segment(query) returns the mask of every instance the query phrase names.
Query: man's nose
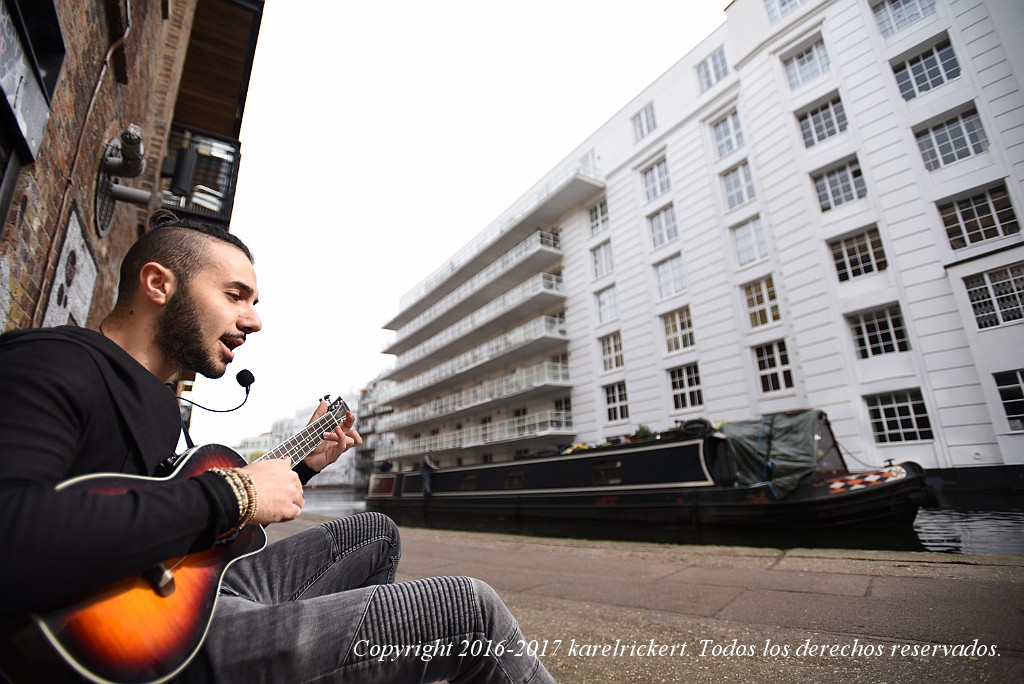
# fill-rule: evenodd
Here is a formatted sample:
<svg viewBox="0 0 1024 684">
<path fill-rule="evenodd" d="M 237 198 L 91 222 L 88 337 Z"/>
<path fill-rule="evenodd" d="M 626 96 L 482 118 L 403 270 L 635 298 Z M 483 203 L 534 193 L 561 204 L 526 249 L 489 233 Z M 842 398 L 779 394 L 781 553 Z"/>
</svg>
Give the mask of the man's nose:
<svg viewBox="0 0 1024 684">
<path fill-rule="evenodd" d="M 240 329 L 247 334 L 258 332 L 262 327 L 262 323 L 258 314 L 255 310 L 251 309 L 240 319 L 239 324 Z"/>
</svg>

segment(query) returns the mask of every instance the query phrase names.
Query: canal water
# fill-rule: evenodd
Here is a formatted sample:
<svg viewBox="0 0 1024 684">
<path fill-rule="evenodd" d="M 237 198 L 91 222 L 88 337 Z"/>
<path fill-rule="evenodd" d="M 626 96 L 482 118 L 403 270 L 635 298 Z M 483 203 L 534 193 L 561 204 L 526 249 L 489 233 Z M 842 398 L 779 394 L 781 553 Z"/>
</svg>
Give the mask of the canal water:
<svg viewBox="0 0 1024 684">
<path fill-rule="evenodd" d="M 630 525 L 617 527 L 607 525 L 563 524 L 556 526 L 547 523 L 530 525 L 504 520 L 461 520 L 427 521 L 431 526 L 549 536 L 614 539 L 638 541 L 759 546 L 928 551 L 947 553 L 1024 556 L 1024 498 L 995 502 L 999 510 L 978 510 L 977 502 L 955 503 L 920 510 L 912 528 L 881 528 L 847 531 L 840 533 L 814 532 L 795 535 L 790 531 L 747 533 L 740 531 L 710 531 L 681 528 Z M 307 489 L 304 514 L 340 517 L 365 510 L 363 493 L 345 489 Z M 423 524 L 423 521 L 400 521 L 401 524 Z"/>
</svg>

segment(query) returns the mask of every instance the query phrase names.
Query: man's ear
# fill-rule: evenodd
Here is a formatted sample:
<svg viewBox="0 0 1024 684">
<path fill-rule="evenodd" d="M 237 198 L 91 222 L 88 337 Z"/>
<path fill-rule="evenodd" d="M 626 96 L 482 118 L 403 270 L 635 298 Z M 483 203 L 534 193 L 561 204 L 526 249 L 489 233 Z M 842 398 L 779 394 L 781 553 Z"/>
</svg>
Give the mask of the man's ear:
<svg viewBox="0 0 1024 684">
<path fill-rule="evenodd" d="M 147 299 L 153 303 L 162 306 L 167 304 L 177 287 L 176 277 L 170 269 L 156 262 L 148 262 L 139 271 L 140 293 Z"/>
</svg>

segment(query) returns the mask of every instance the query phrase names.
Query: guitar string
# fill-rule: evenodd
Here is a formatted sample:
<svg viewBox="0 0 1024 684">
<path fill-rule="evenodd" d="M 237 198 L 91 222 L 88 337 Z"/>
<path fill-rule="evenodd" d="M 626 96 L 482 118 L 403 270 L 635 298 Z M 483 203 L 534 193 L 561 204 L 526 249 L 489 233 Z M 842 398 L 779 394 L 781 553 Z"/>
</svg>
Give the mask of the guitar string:
<svg viewBox="0 0 1024 684">
<path fill-rule="evenodd" d="M 337 419 L 338 414 L 349 410 L 347 405 L 343 400 L 339 400 L 338 405 L 316 421 L 256 460 L 271 458 L 280 459 L 288 456 L 293 468 L 306 457 L 315 445 L 322 441 L 322 435 L 340 424 Z M 284 454 L 278 455 L 279 451 Z"/>
<path fill-rule="evenodd" d="M 287 442 L 282 444 L 267 456 L 277 458 L 289 458 L 293 468 L 323 439 L 324 433 L 338 425 L 337 421 L 327 419 L 313 424 Z"/>
</svg>

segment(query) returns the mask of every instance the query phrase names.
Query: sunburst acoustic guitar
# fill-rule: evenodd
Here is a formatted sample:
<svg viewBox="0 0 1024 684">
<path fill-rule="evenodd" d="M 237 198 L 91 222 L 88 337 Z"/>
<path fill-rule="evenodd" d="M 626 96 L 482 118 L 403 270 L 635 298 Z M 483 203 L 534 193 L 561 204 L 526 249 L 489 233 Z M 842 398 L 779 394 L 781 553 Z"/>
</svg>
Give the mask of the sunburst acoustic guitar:
<svg viewBox="0 0 1024 684">
<path fill-rule="evenodd" d="M 176 675 L 193 659 L 203 642 L 211 622 L 224 572 L 235 561 L 263 550 L 268 538 L 260 525 L 242 527 L 236 537 L 205 551 L 168 559 L 143 574 L 116 581 L 75 604 L 43 615 L 33 615 L 33 625 L 5 643 L 0 654 L 2 673 L 14 683 L 48 681 L 58 674 L 105 684 L 158 684 Z M 218 445 L 203 445 L 189 450 L 175 463 L 173 474 L 162 478 L 101 473 L 78 477 L 59 484 L 57 490 L 82 489 L 101 494 L 118 494 L 149 489 L 167 481 L 191 478 L 213 468 L 246 466 L 246 461 L 230 448 Z M 329 406 L 327 413 L 256 460 L 289 458 L 293 467 L 306 458 L 328 433 L 343 421 L 348 407 L 340 397 Z"/>
</svg>

